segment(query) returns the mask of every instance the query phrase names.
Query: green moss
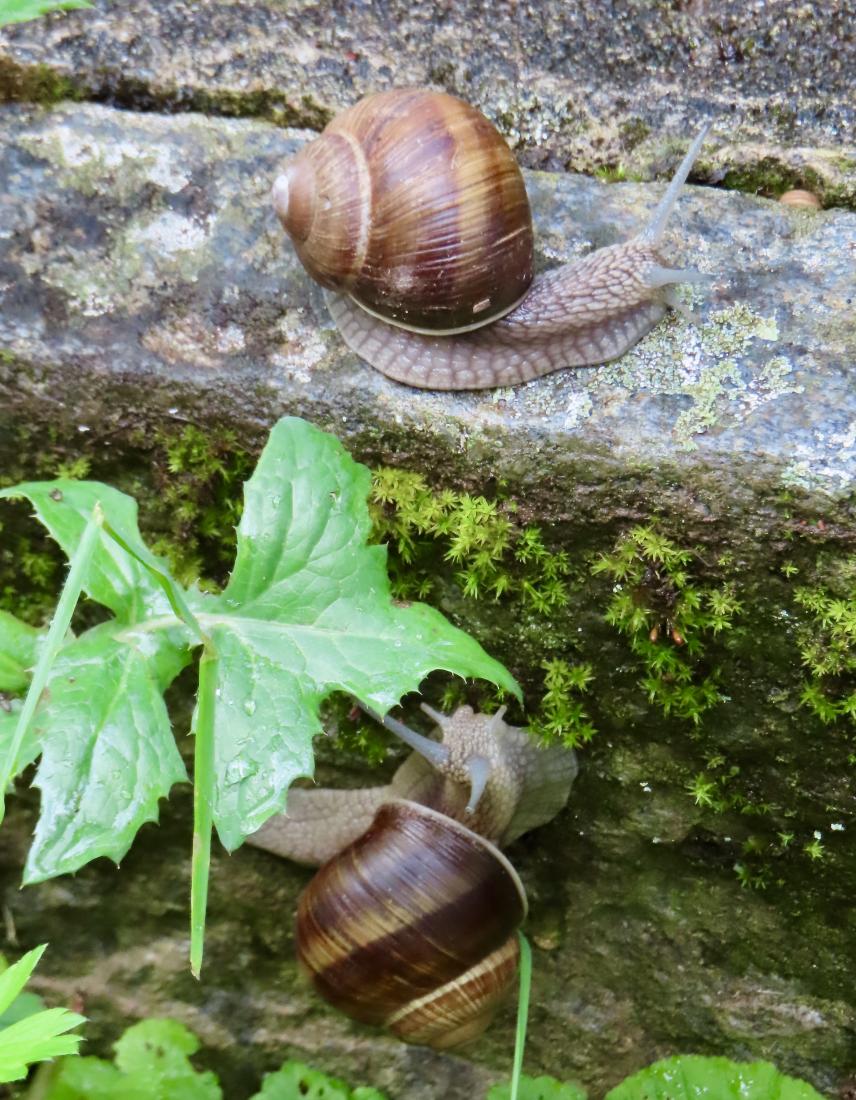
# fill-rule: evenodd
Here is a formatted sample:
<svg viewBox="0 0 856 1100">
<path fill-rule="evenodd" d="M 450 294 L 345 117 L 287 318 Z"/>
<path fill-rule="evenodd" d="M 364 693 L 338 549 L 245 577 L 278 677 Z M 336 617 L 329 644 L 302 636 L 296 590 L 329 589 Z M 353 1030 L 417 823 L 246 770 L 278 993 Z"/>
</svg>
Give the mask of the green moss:
<svg viewBox="0 0 856 1100">
<path fill-rule="evenodd" d="M 680 548 L 651 526 L 637 526 L 619 540 L 612 552 L 600 556 L 592 565 L 593 575 L 606 574 L 615 584 L 606 611 L 606 619 L 627 639 L 643 673 L 640 683 L 650 700 L 667 716 L 673 714 L 698 726 L 703 713 L 720 701 L 719 672 L 708 652 L 709 644 L 718 634 L 731 629 L 742 608 L 732 583 L 712 583 L 698 578 L 698 557 L 690 550 Z"/>
<path fill-rule="evenodd" d="M 155 551 L 165 555 L 179 580 L 186 584 L 202 579 L 205 586 L 222 584 L 234 559 L 236 548 L 235 531 L 243 505 L 242 486 L 253 470 L 255 458 L 247 449 L 238 445 L 234 433 L 226 430 L 218 435 L 203 431 L 192 425 L 184 425 L 179 431 L 163 428 L 156 433 L 153 469 L 156 491 L 141 501 L 141 523 L 156 533 L 152 544 Z"/>
<path fill-rule="evenodd" d="M 516 520 L 516 505 L 511 500 L 493 499 L 449 490 L 433 493 L 421 475 L 389 468 L 375 470 L 371 496 L 371 512 L 377 540 L 386 542 L 391 547 L 390 572 L 396 597 L 426 599 L 433 589 L 438 551 L 452 569 L 465 598 L 498 600 L 513 596 L 541 615 L 568 603 L 566 579 L 569 569 L 567 553 L 548 551 L 538 527 L 522 525 Z"/>
<path fill-rule="evenodd" d="M 843 719 L 856 727 L 856 557 L 836 563 L 827 579 L 828 586 L 801 585 L 795 589 L 794 600 L 801 613 L 796 633 L 801 660 L 807 674 L 800 697 L 801 704 L 813 712 L 826 726 Z"/>
<path fill-rule="evenodd" d="M 773 157 L 766 157 L 751 165 L 733 168 L 726 172 L 721 184 L 725 189 L 760 195 L 770 198 L 778 198 L 788 190 L 803 189 L 818 195 L 824 205 L 833 205 L 828 195 L 826 182 L 818 173 L 807 166 L 798 171 L 782 163 Z"/>
<path fill-rule="evenodd" d="M 596 730 L 582 701 L 582 697 L 587 693 L 594 674 L 592 666 L 586 662 L 572 665 L 561 659 L 557 658 L 544 662 L 542 667 L 545 673 L 544 692 L 539 705 L 530 722 L 530 729 L 546 743 L 559 742 L 569 747 L 578 747 L 589 742 L 595 734 Z"/>
<path fill-rule="evenodd" d="M 20 65 L 6 58 L 0 61 L 0 101 L 23 101 L 48 106 L 67 99 L 78 100 L 83 99 L 83 91 L 70 79 L 62 75 L 44 64 Z"/>
<path fill-rule="evenodd" d="M 630 118 L 621 123 L 619 127 L 619 133 L 622 144 L 628 151 L 631 151 L 644 141 L 650 133 L 650 128 L 641 118 Z"/>
</svg>

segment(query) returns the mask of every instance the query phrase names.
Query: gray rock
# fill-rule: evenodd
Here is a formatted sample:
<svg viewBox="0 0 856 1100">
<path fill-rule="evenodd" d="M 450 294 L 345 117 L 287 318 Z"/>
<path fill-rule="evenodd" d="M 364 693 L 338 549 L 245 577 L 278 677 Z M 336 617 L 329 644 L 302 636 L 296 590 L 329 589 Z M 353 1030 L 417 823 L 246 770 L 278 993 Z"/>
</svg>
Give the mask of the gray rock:
<svg viewBox="0 0 856 1100">
<path fill-rule="evenodd" d="M 573 476 L 577 495 L 615 508 L 614 472 L 635 476 L 650 502 L 694 515 L 739 513 L 748 529 L 786 489 L 806 490 L 834 514 L 851 496 L 856 459 L 852 310 L 855 218 L 842 211 L 808 215 L 772 203 L 700 188 L 687 189 L 674 219 L 667 248 L 714 277 L 710 289 L 693 297 L 701 319 L 698 328 L 673 315 L 621 361 L 600 368 L 564 371 L 511 390 L 458 395 L 418 392 L 388 381 L 346 352 L 329 322 L 319 293 L 299 267 L 269 207 L 268 190 L 277 162 L 303 139 L 264 124 L 138 114 L 70 105 L 47 113 L 7 109 L 2 163 L 6 186 L 0 204 L 4 275 L 0 338 L 7 353 L 0 376 L 6 414 L 42 418 L 47 395 L 58 417 L 93 427 L 120 414 L 107 392 L 145 393 L 144 412 L 204 420 L 211 405 L 228 406 L 230 422 L 247 425 L 268 423 L 283 410 L 316 417 L 350 440 L 379 432 L 410 440 L 406 455 L 420 464 L 444 451 L 455 468 L 481 468 L 526 487 L 532 515 L 562 512 L 555 490 Z M 529 174 L 542 263 L 552 263 L 633 234 L 658 193 L 636 185 L 607 186 L 584 178 Z"/>
<path fill-rule="evenodd" d="M 530 684 L 540 676 L 541 643 L 558 636 L 596 666 L 598 728 L 567 814 L 512 849 L 532 900 L 537 984 L 527 1066 L 583 1082 L 595 1095 L 654 1058 L 683 1051 L 766 1058 L 830 1091 L 843 1085 L 856 1060 L 853 809 L 849 733 L 822 727 L 798 706 L 800 671 L 779 565 L 793 558 L 840 561 L 855 536 L 856 410 L 852 313 L 856 216 L 839 210 L 809 215 L 764 200 L 688 187 L 670 231 L 669 253 L 712 274 L 712 287 L 692 296 L 699 327 L 672 316 L 621 361 L 603 368 L 565 371 L 514 390 L 473 394 L 416 392 L 390 382 L 346 352 L 269 210 L 267 193 L 276 163 L 308 136 L 257 122 L 133 113 L 94 105 L 65 105 L 46 111 L 12 105 L 3 111 L 0 174 L 0 473 L 32 476 L 44 448 L 101 455 L 113 480 L 143 496 L 153 489 L 146 451 L 164 424 L 191 422 L 213 437 L 229 429 L 256 446 L 278 415 L 294 412 L 336 432 L 359 459 L 422 471 L 431 486 L 503 487 L 526 522 L 540 523 L 573 560 L 573 597 L 546 620 L 494 601 L 469 602 L 441 561 L 436 601 Z M 20 893 L 16 882 L 35 809 L 25 801 L 5 825 L 5 901 L 22 943 L 53 942 L 38 988 L 61 998 L 82 989 L 101 1051 L 122 1021 L 148 1014 L 177 1015 L 200 1033 L 232 1099 L 251 1095 L 259 1074 L 290 1054 L 408 1100 L 471 1099 L 508 1071 L 513 1025 L 511 1009 L 465 1058 L 410 1050 L 326 1012 L 296 982 L 291 934 L 294 899 L 307 874 L 251 850 L 215 861 L 205 981 L 195 984 L 186 970 L 189 803 L 179 794 L 159 831 L 147 826 L 120 873 L 103 864 Z M 609 550 L 619 529 L 659 514 L 712 571 L 727 557 L 737 564 L 745 622 L 715 649 L 723 687 L 713 720 L 696 730 L 647 707 L 632 654 L 603 621 L 604 584 L 591 578 L 589 557 Z M 529 172 L 543 266 L 633 233 L 662 189 Z M 764 844 L 789 829 L 804 843 L 821 832 L 828 852 L 816 869 L 779 851 L 767 889 L 742 889 L 733 869 L 750 856 L 762 828 Z M 688 783 L 721 755 L 744 795 L 713 820 L 688 794 Z"/>
<path fill-rule="evenodd" d="M 272 0 L 236 5 L 165 0 L 117 5 L 101 0 L 97 9 L 8 28 L 0 38 L 0 87 L 7 97 L 52 99 L 67 94 L 146 109 L 151 107 L 270 117 L 287 125 L 319 127 L 336 111 L 367 92 L 395 85 L 431 84 L 462 95 L 493 118 L 531 167 L 585 171 L 608 167 L 647 177 L 660 172 L 671 142 L 697 131 L 702 120 L 716 116 L 718 138 L 699 169 L 699 178 L 722 179 L 741 189 L 775 195 L 800 183 L 822 193 L 828 205 L 856 200 L 856 156 L 853 149 L 854 8 L 851 0 L 791 6 L 733 0 L 713 4 L 634 1 L 619 6 L 547 3 L 487 7 L 478 3 L 391 3 L 279 4 Z"/>
</svg>

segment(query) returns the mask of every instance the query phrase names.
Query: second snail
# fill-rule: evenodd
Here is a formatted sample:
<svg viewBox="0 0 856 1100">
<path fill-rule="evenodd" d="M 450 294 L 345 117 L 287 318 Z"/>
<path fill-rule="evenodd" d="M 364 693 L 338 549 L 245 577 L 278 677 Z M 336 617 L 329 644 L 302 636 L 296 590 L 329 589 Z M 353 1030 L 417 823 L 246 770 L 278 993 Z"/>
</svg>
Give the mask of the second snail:
<svg viewBox="0 0 856 1100">
<path fill-rule="evenodd" d="M 322 865 L 298 900 L 295 942 L 299 967 L 321 997 L 356 1020 L 384 1026 L 404 1041 L 445 1049 L 473 1040 L 487 1027 L 516 984 L 519 954 L 517 932 L 527 913 L 526 893 L 518 875 L 500 849 L 527 831 L 551 820 L 565 805 L 577 769 L 573 751 L 559 746 L 540 747 L 527 732 L 504 723 L 504 707 L 492 715 L 479 714 L 464 705 L 448 716 L 423 706 L 442 734 L 440 743 L 424 737 L 388 716 L 382 722 L 415 750 L 385 786 L 344 790 L 316 788 L 290 790 L 286 813 L 272 817 L 248 843 L 305 864 Z"/>
<path fill-rule="evenodd" d="M 418 387 L 451 390 L 515 385 L 563 368 L 603 363 L 621 356 L 660 321 L 670 307 L 681 308 L 673 292 L 676 284 L 708 281 L 699 271 L 671 268 L 659 253 L 667 221 L 710 127 L 696 136 L 646 227 L 627 243 L 609 245 L 541 275 L 533 275 L 533 224 L 522 175 L 504 139 L 482 114 L 454 96 L 422 89 L 399 89 L 368 96 L 333 119 L 320 136 L 283 165 L 273 187 L 273 206 L 307 272 L 328 290 L 328 307 L 347 345 L 390 378 Z"/>
</svg>

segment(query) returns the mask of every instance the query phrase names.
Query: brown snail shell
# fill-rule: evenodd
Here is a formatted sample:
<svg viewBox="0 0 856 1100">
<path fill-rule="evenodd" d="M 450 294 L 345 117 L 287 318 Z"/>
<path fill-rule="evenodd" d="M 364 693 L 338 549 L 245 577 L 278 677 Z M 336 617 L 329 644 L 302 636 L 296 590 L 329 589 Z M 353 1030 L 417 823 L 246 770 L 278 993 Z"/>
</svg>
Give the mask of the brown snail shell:
<svg viewBox="0 0 856 1100">
<path fill-rule="evenodd" d="M 370 95 L 336 117 L 321 134 L 287 164 L 274 187 L 274 206 L 305 268 L 323 286 L 345 292 L 368 312 L 413 331 L 458 333 L 504 315 L 516 305 L 528 288 L 533 276 L 533 236 L 531 214 L 522 175 L 504 139 L 482 114 L 454 96 L 421 89 L 402 89 Z"/>
<path fill-rule="evenodd" d="M 414 802 L 399 800 L 382 805 L 368 831 L 319 869 L 298 902 L 297 949 L 299 964 L 321 996 L 356 1020 L 388 1026 L 399 1038 L 441 1049 L 468 1041 L 483 1032 L 515 982 L 518 954 L 516 931 L 527 914 L 525 891 L 511 864 L 492 843 L 440 812 Z"/>
<path fill-rule="evenodd" d="M 779 201 L 781 204 L 795 208 L 814 210 L 819 210 L 821 207 L 821 202 L 817 195 L 812 192 L 802 189 L 793 189 L 785 192 L 780 196 Z"/>
</svg>

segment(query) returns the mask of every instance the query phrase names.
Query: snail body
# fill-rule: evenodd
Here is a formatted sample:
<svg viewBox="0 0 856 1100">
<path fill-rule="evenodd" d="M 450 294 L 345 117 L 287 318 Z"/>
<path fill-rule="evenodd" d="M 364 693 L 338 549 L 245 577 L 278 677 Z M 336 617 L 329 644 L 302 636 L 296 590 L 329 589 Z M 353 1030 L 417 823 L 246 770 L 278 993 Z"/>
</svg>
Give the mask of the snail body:
<svg viewBox="0 0 856 1100">
<path fill-rule="evenodd" d="M 696 137 L 647 227 L 632 241 L 603 248 L 541 276 L 533 276 L 533 234 L 523 178 L 503 138 L 481 114 L 453 96 L 419 89 L 400 89 L 369 96 L 333 120 L 322 134 L 285 165 L 272 190 L 275 210 L 309 273 L 327 288 L 329 309 L 348 346 L 384 374 L 414 386 L 441 389 L 474 389 L 519 383 L 565 367 L 600 363 L 620 356 L 654 326 L 676 302 L 669 288 L 678 283 L 704 281 L 699 272 L 669 268 L 658 253 L 666 223 L 709 128 Z"/>
<path fill-rule="evenodd" d="M 363 1022 L 385 1026 L 403 1040 L 442 1049 L 462 1044 L 481 1034 L 516 982 L 519 948 L 516 934 L 527 913 L 526 895 L 519 876 L 497 846 L 552 818 L 564 804 L 577 769 L 573 752 L 559 748 L 539 749 L 524 731 L 504 724 L 502 711 L 487 717 L 462 706 L 450 717 L 427 709 L 443 733 L 442 743 L 423 738 L 389 718 L 383 721 L 416 749 L 386 786 L 364 790 L 291 790 L 287 813 L 267 822 L 249 841 L 280 855 L 322 865 L 299 898 L 296 934 L 298 963 L 318 993 L 338 1009 Z"/>
</svg>

